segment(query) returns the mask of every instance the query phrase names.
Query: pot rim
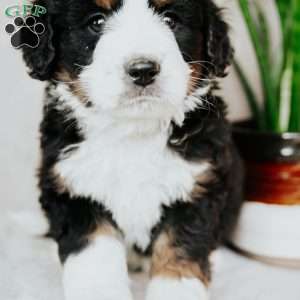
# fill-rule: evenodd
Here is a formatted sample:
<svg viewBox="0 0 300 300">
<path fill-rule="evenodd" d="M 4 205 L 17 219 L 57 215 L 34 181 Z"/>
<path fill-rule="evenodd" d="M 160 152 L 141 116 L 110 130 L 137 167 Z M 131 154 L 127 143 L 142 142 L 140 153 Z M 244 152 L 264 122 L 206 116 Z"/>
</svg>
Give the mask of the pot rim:
<svg viewBox="0 0 300 300">
<path fill-rule="evenodd" d="M 258 131 L 257 129 L 245 126 L 248 124 L 249 126 L 250 122 L 248 121 L 238 121 L 233 123 L 233 131 L 236 133 L 241 133 L 253 136 L 253 137 L 258 136 L 263 137 L 263 136 L 271 138 L 280 138 L 284 140 L 300 140 L 300 132 L 285 132 L 281 133 L 268 131 Z"/>
</svg>

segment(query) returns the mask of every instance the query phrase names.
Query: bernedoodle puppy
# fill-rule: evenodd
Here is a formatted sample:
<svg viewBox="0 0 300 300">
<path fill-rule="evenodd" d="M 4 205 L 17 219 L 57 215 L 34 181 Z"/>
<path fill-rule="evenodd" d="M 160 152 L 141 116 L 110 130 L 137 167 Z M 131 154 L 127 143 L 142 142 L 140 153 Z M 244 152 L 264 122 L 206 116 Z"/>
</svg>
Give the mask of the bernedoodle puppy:
<svg viewBox="0 0 300 300">
<path fill-rule="evenodd" d="M 210 0 L 38 0 L 33 3 L 45 7 L 48 11 L 37 20 L 46 27 L 36 48 L 23 47 L 24 57 L 32 77 L 47 82 L 41 133 L 42 161 L 39 174 L 40 202 L 49 223 L 49 236 L 58 243 L 59 254 L 63 267 L 63 281 L 66 300 L 132 300 L 127 263 L 137 270 L 149 265 L 150 281 L 147 290 L 146 300 L 208 300 L 207 290 L 210 280 L 210 255 L 227 237 L 234 225 L 242 200 L 242 168 L 231 138 L 230 126 L 226 119 L 226 107 L 221 99 L 214 95 L 216 78 L 225 76 L 225 69 L 230 63 L 233 53 L 228 36 L 228 27 L 222 18 L 220 9 Z"/>
</svg>

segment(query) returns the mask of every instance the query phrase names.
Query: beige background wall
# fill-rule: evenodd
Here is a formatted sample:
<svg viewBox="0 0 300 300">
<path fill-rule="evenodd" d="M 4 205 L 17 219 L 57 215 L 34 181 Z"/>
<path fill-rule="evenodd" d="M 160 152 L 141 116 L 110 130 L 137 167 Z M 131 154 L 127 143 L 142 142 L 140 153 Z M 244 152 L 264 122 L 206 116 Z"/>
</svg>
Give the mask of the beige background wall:
<svg viewBox="0 0 300 300">
<path fill-rule="evenodd" d="M 16 4 L 16 0 L 1 0 L 0 28 L 0 82 L 1 86 L 0 105 L 0 209 L 8 209 L 19 208 L 37 205 L 36 181 L 34 176 L 35 168 L 38 164 L 38 127 L 41 116 L 41 100 L 43 87 L 42 83 L 32 80 L 27 75 L 19 52 L 12 48 L 8 37 L 4 30 L 5 25 L 10 20 L 4 16 L 4 11 L 7 6 Z M 232 28 L 231 33 L 236 50 L 237 57 L 247 69 L 247 72 L 255 86 L 259 87 L 259 83 L 255 60 L 247 39 L 247 33 L 235 4 L 237 0 L 216 0 L 226 7 L 224 13 Z M 230 108 L 230 119 L 242 118 L 248 115 L 248 110 L 241 90 L 234 74 L 231 71 L 229 77 L 222 82 L 223 92 Z M 263 4 L 267 7 L 271 22 L 275 20 L 272 10 L 272 0 L 262 0 Z M 276 38 L 276 30 L 273 34 Z"/>
</svg>

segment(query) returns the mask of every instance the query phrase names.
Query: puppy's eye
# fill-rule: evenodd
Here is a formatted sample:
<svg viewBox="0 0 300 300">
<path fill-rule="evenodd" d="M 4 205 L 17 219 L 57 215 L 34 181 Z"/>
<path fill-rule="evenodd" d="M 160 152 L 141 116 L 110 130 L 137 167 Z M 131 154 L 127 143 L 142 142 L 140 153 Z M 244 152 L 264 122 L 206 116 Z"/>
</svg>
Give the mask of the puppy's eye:
<svg viewBox="0 0 300 300">
<path fill-rule="evenodd" d="M 170 12 L 166 12 L 163 16 L 163 22 L 167 24 L 172 30 L 175 30 L 177 26 L 180 22 L 180 20 L 179 16 L 174 13 Z"/>
<path fill-rule="evenodd" d="M 94 33 L 100 33 L 102 29 L 105 22 L 105 16 L 101 14 L 99 14 L 97 15 L 92 17 L 88 22 L 88 28 Z"/>
</svg>

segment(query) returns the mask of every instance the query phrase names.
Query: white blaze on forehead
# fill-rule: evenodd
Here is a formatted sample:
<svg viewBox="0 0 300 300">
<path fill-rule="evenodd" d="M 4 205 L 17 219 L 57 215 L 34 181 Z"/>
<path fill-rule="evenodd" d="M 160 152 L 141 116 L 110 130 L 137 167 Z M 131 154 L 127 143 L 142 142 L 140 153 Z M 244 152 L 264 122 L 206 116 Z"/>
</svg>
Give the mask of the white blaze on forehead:
<svg viewBox="0 0 300 300">
<path fill-rule="evenodd" d="M 111 58 L 114 59 L 114 55 L 123 59 L 120 63 L 123 63 L 136 57 L 143 57 L 156 60 L 160 63 L 167 59 L 167 55 L 174 56 L 175 54 L 179 60 L 181 55 L 172 32 L 168 28 L 161 20 L 160 16 L 154 13 L 154 12 L 148 5 L 148 0 L 126 0 L 120 10 L 107 22 L 106 29 L 99 43 L 98 49 L 106 47 L 110 49 Z M 120 47 L 114 48 L 113 46 L 117 45 Z"/>
<path fill-rule="evenodd" d="M 162 22 L 161 17 L 150 8 L 147 0 L 126 0 L 120 10 L 112 18 L 107 25 L 108 29 L 112 29 L 116 31 L 124 33 L 124 39 L 129 41 L 123 45 L 124 48 L 117 49 L 122 52 L 127 48 L 134 49 L 143 53 L 153 54 L 154 53 L 160 54 L 164 52 L 161 48 L 164 46 L 177 46 L 174 35 L 170 29 Z M 148 49 L 143 46 L 147 45 L 151 48 Z M 174 51 L 179 53 L 178 47 L 174 47 L 178 50 Z M 163 44 L 158 43 L 163 41 Z M 172 55 L 172 52 L 167 54 Z M 160 48 L 160 51 L 156 50 Z"/>
</svg>

